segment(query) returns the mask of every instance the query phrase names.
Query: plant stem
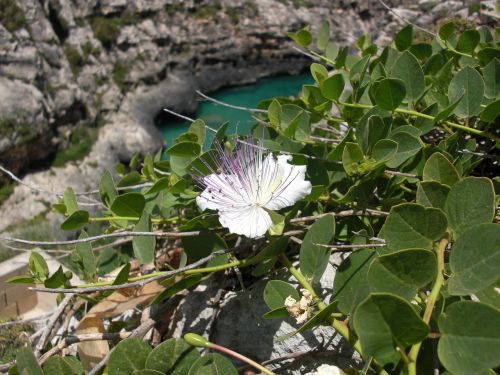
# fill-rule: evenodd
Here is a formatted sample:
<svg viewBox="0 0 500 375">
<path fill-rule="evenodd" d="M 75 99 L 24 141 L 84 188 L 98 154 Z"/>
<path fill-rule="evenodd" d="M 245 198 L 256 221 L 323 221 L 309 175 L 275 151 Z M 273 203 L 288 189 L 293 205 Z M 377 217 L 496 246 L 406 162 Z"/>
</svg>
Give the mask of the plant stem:
<svg viewBox="0 0 500 375">
<path fill-rule="evenodd" d="M 450 127 L 470 133 L 497 141 L 500 141 L 500 137 L 497 136 L 488 132 L 473 128 L 462 125 L 448 121 L 444 121 L 442 122 Z M 424 114 L 416 111 L 403 109 L 401 108 L 395 108 L 394 112 L 406 114 L 413 116 L 418 117 L 424 118 L 430 120 L 435 120 L 435 117 L 430 115 Z M 340 102 L 337 104 L 345 106 L 357 108 L 370 109 L 375 106 L 356 103 L 348 103 Z"/>
<path fill-rule="evenodd" d="M 295 277 L 302 287 L 308 290 L 320 309 L 323 309 L 327 306 L 320 299 L 309 282 L 307 280 L 293 265 L 284 253 L 279 256 L 280 261 L 285 265 L 291 274 Z M 334 329 L 340 334 L 344 337 L 344 339 L 350 343 L 358 353 L 362 354 L 361 347 L 359 342 L 349 329 L 346 323 L 337 319 L 333 318 L 331 324 Z M 381 367 L 381 366 L 374 362 L 372 364 L 374 368 L 376 368 L 380 374 L 389 375 Z"/>
<path fill-rule="evenodd" d="M 208 347 L 211 349 L 217 350 L 221 352 L 229 355 L 242 361 L 247 363 L 267 375 L 276 375 L 276 374 L 267 369 L 263 366 L 256 362 L 240 354 L 225 347 L 213 343 Z"/>
<path fill-rule="evenodd" d="M 438 266 L 438 272 L 430 294 L 427 300 L 425 311 L 422 319 L 427 324 L 429 324 L 435 304 L 440 293 L 441 288 L 444 282 L 444 253 L 448 242 L 448 238 L 443 238 L 440 242 L 436 251 Z M 409 354 L 408 375 L 417 375 L 417 361 L 418 355 L 422 342 L 419 342 L 412 346 Z"/>
</svg>

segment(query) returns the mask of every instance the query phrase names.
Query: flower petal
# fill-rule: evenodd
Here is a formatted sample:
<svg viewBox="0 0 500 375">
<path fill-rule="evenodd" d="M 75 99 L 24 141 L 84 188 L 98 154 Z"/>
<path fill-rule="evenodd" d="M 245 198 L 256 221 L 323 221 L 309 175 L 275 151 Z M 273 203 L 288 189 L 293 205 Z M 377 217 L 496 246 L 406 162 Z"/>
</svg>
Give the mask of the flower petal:
<svg viewBox="0 0 500 375">
<path fill-rule="evenodd" d="M 215 210 L 233 210 L 248 207 L 249 203 L 247 195 L 245 195 L 245 190 L 241 188 L 240 184 L 236 177 L 237 176 L 220 173 L 221 174 L 214 174 L 204 177 L 203 182 L 206 187 L 204 191 L 196 198 L 197 205 L 202 210 L 210 209 Z"/>
<path fill-rule="evenodd" d="M 241 208 L 237 210 L 225 210 L 219 211 L 219 220 L 222 226 L 228 228 L 231 233 L 239 234 L 251 238 L 259 237 L 265 234 L 267 230 L 271 227 L 272 223 L 270 216 L 263 208 L 256 206 L 249 206 L 245 209 Z"/>
<path fill-rule="evenodd" d="M 279 155 L 277 160 L 279 171 L 276 176 L 279 176 L 280 180 L 279 186 L 274 190 L 270 199 L 265 205 L 265 207 L 271 210 L 276 210 L 293 205 L 297 201 L 310 194 L 312 187 L 311 183 L 305 179 L 306 166 L 298 166 L 289 164 L 288 161 L 292 157 L 288 155 Z"/>
</svg>

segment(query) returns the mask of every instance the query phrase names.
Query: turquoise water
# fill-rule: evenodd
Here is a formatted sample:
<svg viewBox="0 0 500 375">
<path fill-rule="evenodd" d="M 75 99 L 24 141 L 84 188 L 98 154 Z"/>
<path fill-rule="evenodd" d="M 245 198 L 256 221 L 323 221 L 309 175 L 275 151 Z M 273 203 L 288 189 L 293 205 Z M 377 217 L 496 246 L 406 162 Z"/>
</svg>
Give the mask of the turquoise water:
<svg viewBox="0 0 500 375">
<path fill-rule="evenodd" d="M 222 89 L 214 93 L 210 94 L 211 97 L 223 102 L 239 106 L 251 108 L 255 108 L 260 101 L 278 96 L 295 96 L 299 94 L 303 85 L 312 83 L 313 80 L 309 73 L 295 76 L 280 76 L 262 79 L 252 84 Z M 222 106 L 209 101 L 201 101 L 196 112 L 195 118 L 200 118 L 204 120 L 206 124 L 214 128 L 218 128 L 223 122 L 229 121 L 229 126 L 225 134 L 232 134 L 236 132 L 240 134 L 245 134 L 249 132 L 251 125 L 256 123 L 247 112 Z M 187 130 L 190 123 L 187 121 L 170 121 L 160 125 L 160 129 L 168 146 L 172 145 L 174 139 Z"/>
</svg>

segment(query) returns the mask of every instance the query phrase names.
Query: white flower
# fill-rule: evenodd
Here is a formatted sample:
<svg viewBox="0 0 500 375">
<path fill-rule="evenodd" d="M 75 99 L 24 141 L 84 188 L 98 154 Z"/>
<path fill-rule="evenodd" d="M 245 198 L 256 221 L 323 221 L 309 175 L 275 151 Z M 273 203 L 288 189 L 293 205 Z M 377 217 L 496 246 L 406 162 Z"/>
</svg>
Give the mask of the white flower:
<svg viewBox="0 0 500 375">
<path fill-rule="evenodd" d="M 345 374 L 341 369 L 336 366 L 323 364 L 317 368 L 317 371 L 308 373 L 305 375 L 343 375 Z"/>
<path fill-rule="evenodd" d="M 258 145 L 251 141 L 240 141 L 234 152 L 230 153 L 217 144 L 215 153 L 212 158 L 217 170 L 205 161 L 205 166 L 213 173 L 202 177 L 198 170 L 197 180 L 204 190 L 195 200 L 201 210 L 211 209 L 218 211 L 220 223 L 232 233 L 243 235 L 254 238 L 262 235 L 273 225 L 269 212 L 293 205 L 298 200 L 308 195 L 311 190 L 311 183 L 305 180 L 306 166 L 297 166 L 287 163 L 292 157 L 287 155 L 279 155 L 275 157 L 262 147 L 262 142 Z"/>
</svg>

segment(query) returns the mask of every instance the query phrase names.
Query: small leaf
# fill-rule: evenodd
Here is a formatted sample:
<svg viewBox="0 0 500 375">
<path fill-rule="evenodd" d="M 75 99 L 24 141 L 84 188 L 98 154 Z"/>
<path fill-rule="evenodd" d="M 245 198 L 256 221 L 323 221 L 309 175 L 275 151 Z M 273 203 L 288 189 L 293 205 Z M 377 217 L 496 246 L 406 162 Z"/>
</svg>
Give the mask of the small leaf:
<svg viewBox="0 0 500 375">
<path fill-rule="evenodd" d="M 9 278 L 7 281 L 7 283 L 14 284 L 35 284 L 35 280 L 33 277 L 27 276 L 16 276 Z"/>
<path fill-rule="evenodd" d="M 189 345 L 183 340 L 174 338 L 170 338 L 159 345 L 148 355 L 145 366 L 147 369 L 156 370 L 162 374 L 179 375 L 187 374 L 192 365 L 200 356 L 199 352 L 193 347 Z"/>
<path fill-rule="evenodd" d="M 132 186 L 140 183 L 141 181 L 141 176 L 137 171 L 133 171 L 128 174 L 122 177 L 119 182 L 118 181 L 117 187 L 121 187 Z"/>
<path fill-rule="evenodd" d="M 74 193 L 72 188 L 68 187 L 64 192 L 63 199 L 66 206 L 66 212 L 68 216 L 69 216 L 75 212 L 78 211 L 78 206 L 75 194 Z"/>
<path fill-rule="evenodd" d="M 397 108 L 402 102 L 406 95 L 405 83 L 402 80 L 393 78 L 387 78 L 376 82 L 371 86 L 370 92 L 376 103 L 380 108 L 385 109 L 391 111 Z"/>
<path fill-rule="evenodd" d="M 328 71 L 323 64 L 313 63 L 310 67 L 311 74 L 317 83 L 320 84 L 328 77 Z"/>
<path fill-rule="evenodd" d="M 476 297 L 482 302 L 490 305 L 500 310 L 500 278 L 497 282 L 483 289 L 478 292 L 475 292 Z"/>
<path fill-rule="evenodd" d="M 330 31 L 330 26 L 329 22 L 325 20 L 321 24 L 317 37 L 317 45 L 318 49 L 323 50 L 321 51 L 325 50 L 329 41 Z"/>
<path fill-rule="evenodd" d="M 401 80 L 404 82 L 406 90 L 406 99 L 416 101 L 424 94 L 425 90 L 424 74 L 420 65 L 415 57 L 409 51 L 405 51 L 398 59 L 394 65 L 392 71 L 392 76 Z"/>
<path fill-rule="evenodd" d="M 494 57 L 483 69 L 483 74 L 485 85 L 485 96 L 490 99 L 494 99 L 500 96 L 500 60 Z"/>
<path fill-rule="evenodd" d="M 416 203 L 420 204 L 426 207 L 431 207 L 438 208 L 444 211 L 446 201 L 450 188 L 447 186 L 439 183 L 435 181 L 424 181 L 418 183 L 417 186 Z"/>
<path fill-rule="evenodd" d="M 80 229 L 89 223 L 89 215 L 88 211 L 78 210 L 76 211 L 75 211 L 68 217 L 65 220 L 60 226 L 61 229 L 67 231 Z"/>
<path fill-rule="evenodd" d="M 83 270 L 87 277 L 91 279 L 95 276 L 96 272 L 96 260 L 94 254 L 92 250 L 92 246 L 90 242 L 84 242 L 82 243 L 77 243 L 75 246 L 75 252 L 80 260 Z M 83 239 L 88 238 L 88 234 L 83 230 L 78 239 Z"/>
<path fill-rule="evenodd" d="M 500 99 L 499 99 L 489 104 L 488 104 L 481 114 L 481 120 L 490 123 L 495 121 L 500 115 Z"/>
<path fill-rule="evenodd" d="M 448 93 L 449 97 L 452 102 L 458 99 L 463 94 L 464 96 L 455 109 L 454 112 L 458 117 L 463 118 L 474 116 L 480 113 L 481 109 L 481 104 L 484 94 L 484 82 L 480 74 L 473 67 L 466 66 L 455 75 L 451 81 L 449 86 Z"/>
<path fill-rule="evenodd" d="M 221 374 L 228 375 L 238 375 L 238 372 L 231 362 L 226 358 L 219 354 L 215 353 L 211 353 L 205 355 L 201 357 L 193 363 L 187 375 L 217 375 Z"/>
<path fill-rule="evenodd" d="M 373 293 L 361 304 L 357 308 L 353 317 L 354 327 L 359 338 L 364 356 L 373 357 L 382 365 L 392 364 L 395 365 L 400 360 L 400 356 L 396 351 L 396 347 L 404 348 L 410 345 L 420 342 L 427 336 L 429 329 L 427 325 L 423 322 L 409 303 L 402 299 L 391 294 Z"/>
<path fill-rule="evenodd" d="M 334 74 L 326 79 L 320 84 L 320 88 L 322 93 L 324 97 L 332 101 L 338 100 L 343 91 L 345 83 L 344 79 L 342 74 Z"/>
<path fill-rule="evenodd" d="M 354 175 L 359 174 L 359 166 L 364 160 L 364 156 L 358 144 L 352 142 L 348 142 L 345 146 L 342 156 L 342 162 L 344 169 L 348 175 Z"/>
<path fill-rule="evenodd" d="M 438 32 L 439 37 L 444 41 L 447 41 L 452 38 L 455 34 L 455 26 L 454 22 L 448 22 L 441 26 Z"/>
<path fill-rule="evenodd" d="M 19 349 L 17 353 L 16 358 L 17 372 L 21 375 L 44 375 L 44 374 L 35 357 L 32 351 L 28 347 L 24 347 Z"/>
<path fill-rule="evenodd" d="M 483 373 L 482 371 L 500 366 L 500 311 L 488 305 L 470 301 L 461 301 L 451 304 L 439 318 L 439 328 L 441 335 L 438 346 L 439 359 L 448 370 L 454 374 L 461 375 L 473 375 Z"/>
<path fill-rule="evenodd" d="M 99 190 L 101 201 L 108 207 L 111 205 L 118 194 L 112 177 L 110 171 L 106 170 L 100 179 Z"/>
<path fill-rule="evenodd" d="M 345 314 L 349 314 L 353 312 L 359 303 L 367 297 L 370 291 L 367 279 L 367 275 L 369 267 L 374 258 L 376 253 L 370 249 L 362 249 L 352 253 L 341 263 L 336 272 L 332 290 L 333 297 L 338 303 L 339 310 Z"/>
<path fill-rule="evenodd" d="M 201 119 L 196 119 L 189 127 L 188 132 L 196 135 L 198 144 L 203 145 L 205 141 L 206 135 L 206 127 L 205 122 Z"/>
<path fill-rule="evenodd" d="M 308 28 L 304 28 L 294 33 L 287 33 L 288 36 L 292 39 L 299 45 L 303 47 L 306 47 L 310 45 L 312 41 L 312 37 L 310 32 Z"/>
<path fill-rule="evenodd" d="M 448 186 L 452 186 L 454 184 L 459 181 L 460 177 L 455 167 L 451 163 L 443 154 L 439 153 L 435 153 L 430 156 L 425 165 L 423 171 L 423 181 L 435 181 Z"/>
<path fill-rule="evenodd" d="M 402 29 L 398 32 L 396 34 L 394 39 L 396 47 L 399 51 L 403 51 L 407 49 L 411 46 L 412 42 L 413 33 L 413 29 L 412 25 L 409 24 Z"/>
<path fill-rule="evenodd" d="M 431 251 L 418 249 L 408 249 L 381 256 L 375 259 L 370 266 L 368 273 L 368 281 L 371 291 L 392 293 L 405 299 L 411 301 L 417 292 L 417 290 L 433 280 L 437 273 L 437 263 L 435 255 Z"/>
<path fill-rule="evenodd" d="M 480 224 L 468 228 L 462 232 L 456 241 L 451 252 L 450 259 L 450 267 L 452 271 L 448 286 L 450 295 L 468 295 L 479 291 L 493 284 L 498 278 L 498 271 L 500 268 L 500 225 L 496 224 Z"/>
<path fill-rule="evenodd" d="M 118 216 L 139 218 L 142 214 L 146 203 L 143 195 L 139 193 L 131 192 L 117 196 L 110 208 L 112 212 Z"/>
<path fill-rule="evenodd" d="M 29 269 L 31 273 L 36 278 L 43 281 L 49 274 L 49 269 L 47 264 L 43 256 L 35 252 L 31 252 L 29 260 Z"/>
<path fill-rule="evenodd" d="M 154 194 L 159 192 L 162 191 L 168 190 L 169 185 L 170 181 L 169 177 L 165 177 L 158 179 L 154 184 L 146 193 L 147 194 Z"/>
<path fill-rule="evenodd" d="M 282 112 L 280 103 L 275 99 L 273 99 L 270 104 L 268 108 L 268 114 L 269 120 L 272 126 L 276 128 L 279 128 L 281 123 L 281 116 Z"/>
<path fill-rule="evenodd" d="M 441 210 L 433 208 L 426 208 L 418 204 L 408 203 L 393 206 L 390 212 L 383 227 L 383 232 L 387 245 L 387 250 L 391 251 L 418 248 L 431 250 L 433 247 L 433 243 L 441 238 L 445 232 L 447 227 L 447 221 L 445 216 Z"/>
<path fill-rule="evenodd" d="M 156 242 L 156 238 L 153 236 L 134 236 L 132 242 L 134 254 L 141 264 L 146 264 L 154 262 L 154 257 Z M 134 227 L 133 232 L 151 232 L 151 223 L 149 215 L 145 211 L 138 222 Z"/>
<path fill-rule="evenodd" d="M 272 310 L 282 307 L 287 297 L 291 296 L 293 298 L 298 301 L 300 298 L 299 294 L 295 288 L 291 285 L 283 281 L 277 280 L 272 280 L 267 283 L 263 293 L 263 297 L 265 302 L 268 307 Z"/>
<path fill-rule="evenodd" d="M 339 45 L 333 42 L 329 42 L 326 47 L 325 54 L 328 59 L 334 61 L 336 58 L 339 52 Z"/>
<path fill-rule="evenodd" d="M 472 53 L 477 46 L 480 40 L 480 36 L 479 31 L 475 30 L 470 29 L 472 30 L 467 30 L 461 34 L 458 40 L 457 49 L 458 51 L 466 53 Z"/>
<path fill-rule="evenodd" d="M 43 364 L 43 370 L 44 374 L 59 375 L 74 375 L 75 373 L 73 367 L 68 364 L 62 357 L 55 356 L 50 358 Z"/>
<path fill-rule="evenodd" d="M 200 283 L 203 278 L 203 274 L 193 274 L 195 275 L 190 275 L 177 282 L 173 285 L 169 287 L 157 295 L 155 297 L 148 305 L 153 305 L 164 301 L 175 295 L 180 292 Z"/>
<path fill-rule="evenodd" d="M 280 235 L 282 234 L 285 226 L 285 217 L 274 211 L 270 210 L 266 210 L 270 217 L 273 224 L 269 227 L 268 232 L 271 236 Z"/>
<path fill-rule="evenodd" d="M 329 244 L 333 238 L 335 233 L 335 221 L 332 215 L 327 215 L 317 221 L 310 227 L 303 240 L 300 250 L 300 258 L 299 256 L 300 269 L 304 276 L 311 279 L 314 282 L 318 282 L 321 278 L 328 264 L 331 250 L 325 247 L 318 246 L 322 244 Z"/>
<path fill-rule="evenodd" d="M 140 370 L 145 368 L 146 359 L 152 350 L 145 342 L 137 338 L 129 338 L 120 342 L 111 353 L 108 363 L 108 367 L 109 375 L 130 375 L 136 370 Z"/>
<path fill-rule="evenodd" d="M 397 150 L 395 154 L 386 164 L 389 168 L 396 168 L 398 167 L 420 151 L 421 145 L 418 137 L 406 132 L 398 132 L 391 134 L 389 138 L 393 141 L 397 143 Z"/>
<path fill-rule="evenodd" d="M 398 149 L 398 145 L 395 141 L 387 139 L 381 139 L 374 145 L 372 153 L 372 157 L 378 162 L 385 162 L 392 159 L 396 154 Z"/>
<path fill-rule="evenodd" d="M 495 202 L 494 204 L 495 195 L 492 182 L 488 178 L 480 177 L 466 177 L 452 186 L 446 201 L 445 210 L 448 220 L 448 225 L 455 233 L 459 233 L 472 225 L 484 223 L 491 223 L 494 216 Z"/>
<path fill-rule="evenodd" d="M 59 266 L 58 270 L 44 281 L 44 286 L 48 288 L 56 288 L 64 286 L 66 279 L 65 274 L 62 268 L 62 266 Z"/>
<path fill-rule="evenodd" d="M 287 308 L 284 306 L 277 308 L 267 312 L 268 313 L 263 314 L 262 318 L 267 320 L 272 319 L 274 319 L 288 317 L 289 315 Z"/>
</svg>

